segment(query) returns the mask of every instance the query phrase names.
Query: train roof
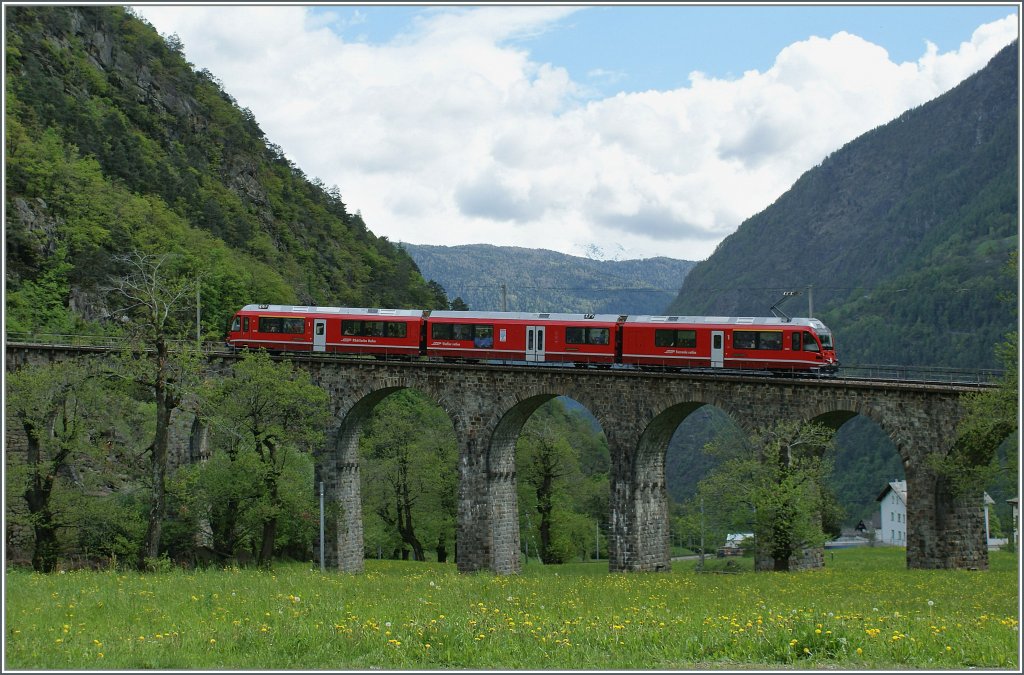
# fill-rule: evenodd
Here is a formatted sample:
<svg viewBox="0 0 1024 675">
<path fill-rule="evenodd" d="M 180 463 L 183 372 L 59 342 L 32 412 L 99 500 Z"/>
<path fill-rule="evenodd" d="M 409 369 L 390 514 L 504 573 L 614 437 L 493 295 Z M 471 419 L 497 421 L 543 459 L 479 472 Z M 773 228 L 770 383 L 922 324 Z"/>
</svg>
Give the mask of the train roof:
<svg viewBox="0 0 1024 675">
<path fill-rule="evenodd" d="M 245 306 L 242 311 L 258 312 L 262 311 L 273 312 L 286 312 L 307 314 L 364 315 L 368 317 L 423 317 L 423 310 L 415 309 L 360 308 L 355 308 L 320 306 L 279 305 L 265 304 L 251 304 Z"/>
<path fill-rule="evenodd" d="M 746 325 L 761 326 L 796 326 L 809 327 L 819 330 L 828 330 L 822 322 L 817 319 L 795 317 L 788 320 L 777 317 L 734 317 L 712 316 L 669 316 L 633 315 L 626 318 L 626 323 L 635 323 L 654 324 L 658 323 L 675 324 L 721 325 L 740 326 Z"/>
<path fill-rule="evenodd" d="M 622 319 L 622 315 L 612 314 L 583 314 L 563 313 L 503 312 L 449 311 L 445 310 L 430 312 L 429 318 L 463 319 L 474 320 L 511 320 L 534 321 L 544 320 L 549 321 L 615 323 Z"/>
</svg>

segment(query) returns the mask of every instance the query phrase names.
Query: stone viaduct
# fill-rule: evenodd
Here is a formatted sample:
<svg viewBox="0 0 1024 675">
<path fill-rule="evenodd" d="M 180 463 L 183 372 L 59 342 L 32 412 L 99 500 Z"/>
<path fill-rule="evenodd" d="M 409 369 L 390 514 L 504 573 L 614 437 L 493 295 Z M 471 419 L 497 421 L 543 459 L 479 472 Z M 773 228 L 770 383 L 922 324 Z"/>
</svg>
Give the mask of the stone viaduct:
<svg viewBox="0 0 1024 675">
<path fill-rule="evenodd" d="M 988 568 L 981 500 L 956 499 L 925 459 L 930 454 L 948 452 L 961 411 L 960 398 L 968 386 L 700 374 L 666 374 L 627 370 L 567 369 L 544 366 L 510 366 L 372 361 L 308 356 L 294 359 L 329 395 L 334 419 L 324 446 L 317 454 L 315 483 L 325 483 L 325 497 L 337 515 L 328 522 L 324 556 L 330 568 L 353 573 L 363 571 L 363 544 L 358 443 L 361 428 L 376 404 L 404 387 L 419 390 L 445 410 L 453 423 L 458 445 L 459 483 L 456 563 L 460 571 L 489 570 L 502 575 L 521 570 L 514 448 L 523 424 L 540 405 L 557 396 L 568 396 L 583 405 L 597 418 L 608 441 L 611 459 L 610 494 L 609 571 L 662 571 L 670 569 L 670 536 L 665 471 L 666 453 L 671 435 L 686 417 L 706 404 L 718 407 L 747 432 L 778 420 L 817 421 L 836 429 L 857 414 L 870 418 L 890 436 L 903 462 L 907 484 L 907 566 L 913 568 Z M 83 349 L 6 345 L 6 369 L 25 363 L 60 359 L 82 353 Z M 218 370 L 228 368 L 238 356 L 212 353 L 208 366 Z M 182 424 L 186 436 L 196 425 Z"/>
</svg>

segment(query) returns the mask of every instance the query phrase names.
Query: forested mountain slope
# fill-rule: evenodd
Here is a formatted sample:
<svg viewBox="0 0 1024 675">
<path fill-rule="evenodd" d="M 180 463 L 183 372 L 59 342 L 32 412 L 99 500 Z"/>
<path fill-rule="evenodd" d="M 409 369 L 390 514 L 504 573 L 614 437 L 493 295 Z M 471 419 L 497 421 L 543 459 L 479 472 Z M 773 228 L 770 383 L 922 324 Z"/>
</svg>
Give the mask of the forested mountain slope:
<svg viewBox="0 0 1024 675">
<path fill-rule="evenodd" d="M 103 330 L 97 323 L 107 312 L 101 287 L 118 271 L 114 255 L 128 250 L 179 254 L 178 261 L 202 282 L 204 330 L 219 336 L 230 312 L 248 302 L 297 302 L 327 305 L 445 307 L 444 292 L 425 283 L 408 253 L 369 231 L 359 214 L 350 214 L 337 187 L 306 177 L 261 130 L 250 110 L 240 108 L 209 71 L 196 72 L 183 56 L 180 40 L 162 37 L 149 25 L 119 6 L 35 6 L 6 6 L 6 324 L 9 331 Z"/>
<path fill-rule="evenodd" d="M 771 206 L 746 221 L 686 277 L 670 314 L 765 315 L 784 290 L 803 290 L 813 285 L 814 313 L 836 333 L 841 361 L 951 367 L 999 367 L 992 348 L 1017 322 L 1012 306 L 998 298 L 1015 287 L 1016 274 L 1004 271 L 1012 251 L 1018 250 L 1019 208 L 1019 47 L 1017 41 L 997 54 L 986 67 L 943 95 L 850 142 L 810 170 Z M 790 300 L 783 308 L 794 317 L 807 313 L 807 301 L 803 297 Z"/>
<path fill-rule="evenodd" d="M 696 263 L 660 257 L 642 260 L 604 261 L 568 255 L 548 250 L 486 245 L 441 246 L 401 244 L 411 254 L 425 278 L 439 282 L 452 297 L 460 297 L 472 310 L 491 311 L 501 310 L 503 305 L 502 284 L 506 286 L 504 300 L 509 311 L 629 314 L 659 314 L 674 296 L 679 283 Z"/>
</svg>

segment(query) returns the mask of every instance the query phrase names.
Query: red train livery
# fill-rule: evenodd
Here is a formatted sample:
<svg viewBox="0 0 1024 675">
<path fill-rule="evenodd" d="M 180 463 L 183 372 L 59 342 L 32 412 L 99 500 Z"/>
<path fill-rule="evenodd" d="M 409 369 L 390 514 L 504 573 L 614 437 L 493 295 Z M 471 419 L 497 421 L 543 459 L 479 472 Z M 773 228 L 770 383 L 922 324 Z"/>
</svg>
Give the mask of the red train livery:
<svg viewBox="0 0 1024 675">
<path fill-rule="evenodd" d="M 638 316 L 549 313 L 475 312 L 263 305 L 248 305 L 233 316 L 226 342 L 232 348 L 264 348 L 271 351 L 303 351 L 406 358 L 423 357 L 446 360 L 551 363 L 607 367 L 616 365 L 664 369 L 704 369 L 767 370 L 831 374 L 839 370 L 832 333 L 817 319 L 793 318 Z"/>
</svg>

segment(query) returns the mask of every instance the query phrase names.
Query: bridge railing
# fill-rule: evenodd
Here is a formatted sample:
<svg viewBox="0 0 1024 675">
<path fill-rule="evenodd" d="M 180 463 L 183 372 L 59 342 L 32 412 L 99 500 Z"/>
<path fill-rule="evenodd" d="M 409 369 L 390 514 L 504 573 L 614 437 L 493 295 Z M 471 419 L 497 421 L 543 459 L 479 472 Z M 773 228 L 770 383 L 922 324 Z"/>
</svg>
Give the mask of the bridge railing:
<svg viewBox="0 0 1024 675">
<path fill-rule="evenodd" d="M 39 345 L 55 347 L 117 349 L 122 347 L 129 343 L 129 338 L 116 336 L 21 333 L 5 333 L 5 344 L 10 345 L 14 344 Z M 203 342 L 200 346 L 203 353 L 213 353 L 227 350 L 223 342 Z M 167 341 L 171 344 L 182 344 L 195 345 L 195 340 L 183 340 L 179 341 Z"/>
<path fill-rule="evenodd" d="M 995 384 L 1003 375 L 1003 371 L 992 369 L 962 369 L 886 364 L 842 364 L 837 377 L 845 379 L 890 380 L 913 382 L 960 384 Z M 116 336 L 51 334 L 5 333 L 5 344 L 46 345 L 56 347 L 83 347 L 115 349 L 123 346 L 128 339 Z M 204 353 L 212 354 L 228 351 L 223 342 L 203 342 L 200 347 Z M 308 352 L 296 352 L 294 357 L 323 358 L 324 354 Z M 180 341 L 184 343 L 194 344 L 194 341 Z"/>
<path fill-rule="evenodd" d="M 993 369 L 963 369 L 916 366 L 873 364 L 857 364 L 849 365 L 843 364 L 839 371 L 839 378 L 877 380 L 891 380 L 915 382 L 959 384 L 996 384 L 1002 377 L 1005 371 Z"/>
</svg>

